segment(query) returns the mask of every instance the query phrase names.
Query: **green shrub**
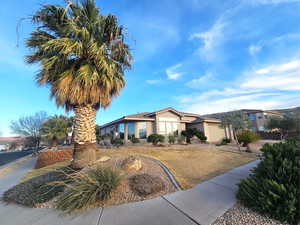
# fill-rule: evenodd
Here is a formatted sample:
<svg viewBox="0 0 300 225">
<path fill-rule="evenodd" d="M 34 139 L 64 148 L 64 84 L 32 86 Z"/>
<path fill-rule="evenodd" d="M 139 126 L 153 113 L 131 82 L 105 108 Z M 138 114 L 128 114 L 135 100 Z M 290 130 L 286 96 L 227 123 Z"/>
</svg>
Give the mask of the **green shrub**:
<svg viewBox="0 0 300 225">
<path fill-rule="evenodd" d="M 120 174 L 116 171 L 110 168 L 97 167 L 86 172 L 79 172 L 71 176 L 72 183 L 68 184 L 62 183 L 64 185 L 67 187 L 66 191 L 58 198 L 57 203 L 57 208 L 63 211 L 68 212 L 81 209 L 86 209 L 95 206 L 96 202 L 107 200 L 110 196 L 112 191 L 120 184 L 121 178 Z M 61 186 L 61 182 L 56 184 Z"/>
<path fill-rule="evenodd" d="M 136 143 L 140 143 L 140 140 L 138 138 L 134 137 L 133 137 L 129 140 L 131 140 L 131 142 L 135 144 Z"/>
<path fill-rule="evenodd" d="M 154 144 L 152 145 L 157 145 L 159 143 L 163 143 L 165 139 L 166 138 L 162 135 L 158 134 L 152 134 L 148 136 L 147 141 L 148 142 Z"/>
<path fill-rule="evenodd" d="M 237 138 L 239 142 L 239 143 L 243 143 L 244 148 L 245 147 L 249 144 L 258 140 L 259 140 L 259 137 L 256 132 L 254 132 L 250 130 L 243 130 L 237 133 Z"/>
<path fill-rule="evenodd" d="M 124 140 L 119 138 L 115 138 L 114 140 L 113 138 L 111 142 L 112 144 L 113 145 L 118 147 L 124 145 Z"/>
<path fill-rule="evenodd" d="M 283 222 L 283 223 L 287 222 L 294 225 L 300 225 L 300 144 L 300 140 L 290 140 L 285 143 L 281 143 L 272 145 L 267 144 L 263 146 L 262 150 L 263 152 L 263 161 L 253 170 L 253 174 L 248 178 L 243 180 L 239 185 L 239 189 L 237 197 L 244 205 L 257 211 L 263 214 L 267 214 L 272 217 Z"/>
<path fill-rule="evenodd" d="M 231 142 L 231 140 L 227 138 L 223 138 L 220 144 L 217 144 L 217 146 L 227 145 L 227 144 Z"/>
<path fill-rule="evenodd" d="M 203 142 L 204 142 L 208 139 L 207 138 L 204 134 L 204 133 L 198 130 L 197 131 L 195 134 L 196 137 Z"/>
<path fill-rule="evenodd" d="M 169 144 L 174 144 L 176 140 L 176 139 L 174 135 L 170 135 L 169 134 L 168 139 Z"/>
<path fill-rule="evenodd" d="M 164 189 L 165 188 L 165 184 L 164 183 L 160 177 L 155 177 L 148 174 L 139 174 L 132 176 L 129 180 L 129 185 L 133 192 L 140 196 L 146 196 L 151 194 L 156 193 Z"/>
<path fill-rule="evenodd" d="M 205 140 L 206 142 L 207 138 L 204 134 L 204 133 L 200 131 L 196 128 L 192 127 L 190 127 L 185 130 L 181 132 L 181 136 L 182 134 L 185 138 L 186 136 L 187 143 L 191 143 L 191 138 L 193 138 L 195 136 L 199 139 L 204 142 Z"/>
<path fill-rule="evenodd" d="M 68 174 L 75 171 L 71 169 L 67 167 L 56 171 L 52 171 L 34 178 L 30 179 L 15 186 L 6 191 L 3 195 L 3 200 L 7 202 L 12 202 L 26 206 L 33 207 L 37 204 L 46 202 L 52 199 L 60 194 L 64 189 L 64 185 L 60 185 L 52 186 L 50 183 L 52 182 L 63 181 L 67 182 L 68 178 Z"/>
</svg>

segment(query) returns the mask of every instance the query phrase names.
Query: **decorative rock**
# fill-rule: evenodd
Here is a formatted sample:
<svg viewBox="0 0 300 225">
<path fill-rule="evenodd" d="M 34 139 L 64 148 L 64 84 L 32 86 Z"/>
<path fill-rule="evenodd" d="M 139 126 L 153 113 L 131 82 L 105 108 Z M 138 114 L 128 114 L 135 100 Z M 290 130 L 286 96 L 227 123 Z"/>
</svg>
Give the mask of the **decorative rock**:
<svg viewBox="0 0 300 225">
<path fill-rule="evenodd" d="M 123 160 L 121 167 L 123 169 L 127 171 L 128 172 L 132 172 L 140 170 L 142 168 L 142 164 L 141 160 L 136 158 L 132 156 L 129 157 Z"/>
<path fill-rule="evenodd" d="M 98 160 L 96 161 L 99 162 L 106 162 L 110 160 L 112 158 L 108 156 L 103 156 Z"/>
</svg>

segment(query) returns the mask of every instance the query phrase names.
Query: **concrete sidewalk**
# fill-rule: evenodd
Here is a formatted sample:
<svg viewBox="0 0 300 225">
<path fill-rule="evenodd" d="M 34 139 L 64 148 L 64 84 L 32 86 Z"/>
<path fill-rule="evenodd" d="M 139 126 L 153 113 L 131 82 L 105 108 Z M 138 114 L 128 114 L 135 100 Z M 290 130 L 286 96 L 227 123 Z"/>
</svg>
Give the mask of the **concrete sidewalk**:
<svg viewBox="0 0 300 225">
<path fill-rule="evenodd" d="M 184 225 L 208 225 L 215 221 L 215 219 L 223 214 L 236 203 L 235 194 L 237 190 L 236 184 L 243 178 L 248 176 L 251 169 L 257 165 L 259 161 L 256 161 L 232 170 L 222 175 L 200 184 L 189 190 L 177 192 L 153 199 L 149 200 L 104 208 L 99 208 L 88 211 L 84 213 L 73 214 L 70 216 L 63 216 L 57 211 L 50 209 L 31 209 L 22 207 L 12 204 L 7 205 L 0 202 L 0 212 L 1 224 L 10 225 L 90 225 Z M 33 164 L 28 163 L 28 165 L 24 165 L 24 170 L 28 170 Z M 2 191 L 5 180 L 0 178 L 0 185 Z M 20 177 L 21 171 L 17 171 L 16 175 Z M 6 180 L 10 183 L 13 179 L 12 177 Z"/>
<path fill-rule="evenodd" d="M 6 175 L 0 177 L 0 197 L 2 197 L 3 193 L 10 188 L 20 181 L 20 180 L 26 173 L 34 168 L 36 162 L 36 158 L 33 158 L 28 160 L 23 163 L 18 167 L 14 169 Z M 10 163 L 9 165 L 11 165 Z"/>
</svg>

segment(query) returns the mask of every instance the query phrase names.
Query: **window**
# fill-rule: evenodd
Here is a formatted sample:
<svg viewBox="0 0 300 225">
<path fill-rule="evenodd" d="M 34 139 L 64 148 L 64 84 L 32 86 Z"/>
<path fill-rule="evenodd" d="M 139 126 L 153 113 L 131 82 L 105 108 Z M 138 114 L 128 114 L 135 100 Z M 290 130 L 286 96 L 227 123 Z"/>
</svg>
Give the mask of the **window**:
<svg viewBox="0 0 300 225">
<path fill-rule="evenodd" d="M 128 139 L 133 139 L 131 138 L 135 137 L 135 123 L 128 123 Z"/>
<path fill-rule="evenodd" d="M 146 122 L 142 122 L 144 123 L 139 123 L 139 138 L 142 139 L 146 139 L 147 137 L 147 127 Z"/>
<path fill-rule="evenodd" d="M 159 122 L 159 133 L 163 135 L 171 134 L 175 134 L 173 133 L 178 132 L 178 128 L 180 126 L 178 126 L 179 124 L 175 122 Z"/>
<path fill-rule="evenodd" d="M 165 133 L 165 128 L 166 130 L 165 123 L 166 122 L 159 122 L 159 134 L 160 134 L 164 135 Z"/>
<path fill-rule="evenodd" d="M 125 127 L 124 123 L 120 123 L 122 124 L 119 124 L 118 130 L 119 134 L 119 137 L 122 139 L 124 139 Z"/>
<path fill-rule="evenodd" d="M 248 114 L 249 120 L 255 120 L 256 116 L 255 114 Z"/>
</svg>

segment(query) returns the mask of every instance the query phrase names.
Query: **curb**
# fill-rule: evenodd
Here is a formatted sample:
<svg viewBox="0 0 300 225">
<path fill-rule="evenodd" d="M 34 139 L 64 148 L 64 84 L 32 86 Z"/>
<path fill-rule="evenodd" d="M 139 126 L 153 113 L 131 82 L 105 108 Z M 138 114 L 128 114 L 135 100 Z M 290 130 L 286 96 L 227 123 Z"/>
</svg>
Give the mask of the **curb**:
<svg viewBox="0 0 300 225">
<path fill-rule="evenodd" d="M 156 163 L 163 169 L 166 174 L 177 190 L 181 191 L 182 189 L 181 185 L 179 183 L 169 169 L 160 161 L 156 159 L 144 156 L 140 156 L 139 154 L 139 157 L 143 158 L 148 159 Z"/>
</svg>

